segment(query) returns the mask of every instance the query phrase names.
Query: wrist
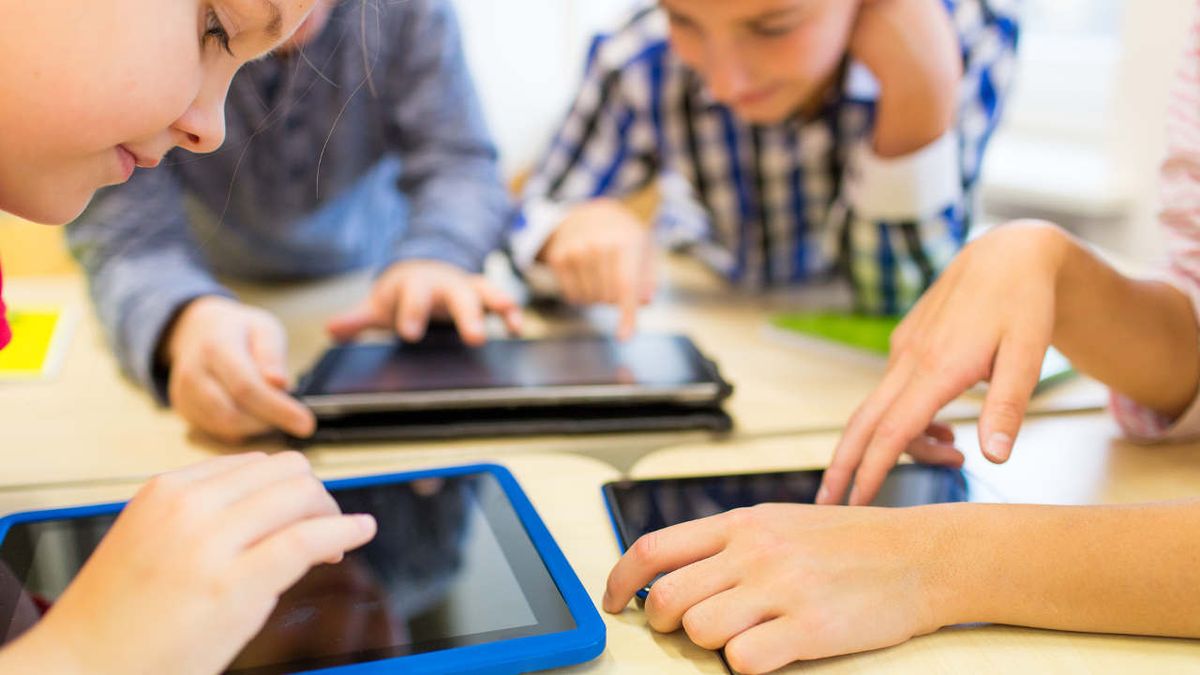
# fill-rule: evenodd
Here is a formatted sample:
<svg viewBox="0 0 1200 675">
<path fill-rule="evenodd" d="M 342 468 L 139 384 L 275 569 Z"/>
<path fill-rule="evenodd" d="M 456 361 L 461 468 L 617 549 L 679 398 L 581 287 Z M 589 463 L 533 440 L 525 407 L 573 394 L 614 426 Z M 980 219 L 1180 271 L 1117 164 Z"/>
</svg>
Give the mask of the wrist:
<svg viewBox="0 0 1200 675">
<path fill-rule="evenodd" d="M 911 513 L 917 520 L 914 531 L 927 544 L 920 549 L 914 566 L 918 570 L 925 602 L 926 630 L 931 633 L 943 627 L 979 620 L 981 603 L 985 600 L 979 595 L 987 586 L 980 573 L 985 567 L 986 550 L 978 550 L 977 541 L 992 542 L 990 538 L 980 532 L 979 506 L 961 503 L 931 505 L 911 508 Z"/>
<path fill-rule="evenodd" d="M 168 370 L 178 357 L 178 352 L 183 341 L 182 337 L 187 333 L 187 327 L 210 307 L 223 302 L 231 302 L 226 298 L 219 296 L 200 296 L 185 303 L 179 308 L 163 330 L 161 338 L 158 345 L 156 361 Z"/>
<path fill-rule="evenodd" d="M 1045 240 L 1046 255 L 1052 260 L 1054 299 L 1054 320 L 1051 344 L 1058 347 L 1078 325 L 1078 317 L 1073 315 L 1080 306 L 1076 296 L 1081 291 L 1091 293 L 1100 292 L 1099 288 L 1088 282 L 1088 276 L 1095 277 L 1089 270 L 1095 267 L 1088 264 L 1092 259 L 1091 253 L 1067 233 L 1054 227 L 1052 233 L 1046 233 Z"/>
</svg>

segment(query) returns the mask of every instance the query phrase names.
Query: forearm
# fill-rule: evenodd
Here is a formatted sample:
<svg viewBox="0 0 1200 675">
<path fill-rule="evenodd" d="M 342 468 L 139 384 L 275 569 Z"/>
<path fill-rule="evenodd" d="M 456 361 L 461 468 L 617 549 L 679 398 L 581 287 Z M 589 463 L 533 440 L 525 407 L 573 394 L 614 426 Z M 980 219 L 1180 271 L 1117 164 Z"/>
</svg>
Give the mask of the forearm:
<svg viewBox="0 0 1200 675">
<path fill-rule="evenodd" d="M 914 79 L 910 82 L 883 91 L 878 103 L 876 124 L 872 140 L 873 149 L 880 157 L 893 158 L 910 154 L 937 140 L 951 128 L 955 115 L 952 96 L 947 96 L 945 91 Z M 957 90 L 957 80 L 946 81 L 952 92 Z"/>
<path fill-rule="evenodd" d="M 1179 290 L 1164 282 L 1133 279 L 1122 275 L 1083 246 L 1071 240 L 1066 246 L 1056 285 L 1056 315 L 1053 343 L 1079 370 L 1099 380 L 1135 402 L 1173 418 L 1183 413 L 1195 398 L 1200 377 L 1200 338 L 1191 301 Z"/>
<path fill-rule="evenodd" d="M 882 157 L 899 157 L 916 151 L 943 136 L 954 124 L 962 80 L 961 56 L 957 53 L 958 41 L 951 19 L 939 2 L 924 0 L 888 0 L 876 4 L 874 10 L 864 10 L 860 17 L 860 34 L 855 50 L 873 71 L 880 83 L 880 93 L 873 142 L 874 151 Z"/>
<path fill-rule="evenodd" d="M 918 509 L 938 533 L 929 566 L 935 615 L 942 626 L 975 621 L 1075 631 L 1189 637 L 1200 637 L 1200 563 L 1200 501 L 1191 501 L 1132 506 L 1063 507 L 967 504 L 942 505 Z"/>
</svg>

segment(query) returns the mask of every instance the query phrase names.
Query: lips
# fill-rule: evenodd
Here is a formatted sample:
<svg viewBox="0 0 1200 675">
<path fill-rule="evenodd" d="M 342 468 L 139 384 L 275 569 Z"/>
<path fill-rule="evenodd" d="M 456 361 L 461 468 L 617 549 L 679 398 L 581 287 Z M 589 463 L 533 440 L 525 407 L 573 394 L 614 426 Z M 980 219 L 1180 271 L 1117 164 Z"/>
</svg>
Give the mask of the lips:
<svg viewBox="0 0 1200 675">
<path fill-rule="evenodd" d="M 157 166 L 161 163 L 161 158 L 148 159 L 132 150 L 124 145 L 118 145 L 116 149 L 124 180 L 127 181 L 131 176 L 135 168 L 153 168 Z"/>
<path fill-rule="evenodd" d="M 118 159 L 121 169 L 122 181 L 128 181 L 137 165 L 137 160 L 136 156 L 123 146 L 117 146 L 116 151 Z"/>
</svg>

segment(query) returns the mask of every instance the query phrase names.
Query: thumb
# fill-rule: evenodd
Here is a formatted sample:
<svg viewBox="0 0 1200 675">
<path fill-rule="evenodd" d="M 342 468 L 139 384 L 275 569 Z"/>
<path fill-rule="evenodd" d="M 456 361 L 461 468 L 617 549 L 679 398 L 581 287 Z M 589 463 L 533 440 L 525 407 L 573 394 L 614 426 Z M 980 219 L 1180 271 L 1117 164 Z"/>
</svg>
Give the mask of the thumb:
<svg viewBox="0 0 1200 675">
<path fill-rule="evenodd" d="M 1001 343 L 994 363 L 992 376 L 979 424 L 979 436 L 980 446 L 984 454 L 990 461 L 999 464 L 1008 460 L 1040 374 L 1044 349 L 1030 351 L 1013 346 L 1016 341 L 1006 340 Z"/>
</svg>

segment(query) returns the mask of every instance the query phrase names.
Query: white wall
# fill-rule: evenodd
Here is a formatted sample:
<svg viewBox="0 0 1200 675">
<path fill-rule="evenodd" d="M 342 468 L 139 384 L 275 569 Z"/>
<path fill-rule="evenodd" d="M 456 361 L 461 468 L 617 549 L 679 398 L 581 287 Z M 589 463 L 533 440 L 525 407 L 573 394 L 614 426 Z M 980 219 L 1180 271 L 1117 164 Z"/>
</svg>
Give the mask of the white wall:
<svg viewBox="0 0 1200 675">
<path fill-rule="evenodd" d="M 493 131 L 501 148 L 504 170 L 510 175 L 536 161 L 573 98 L 582 74 L 587 47 L 593 33 L 614 27 L 636 0 L 454 0 L 462 23 L 467 54 Z"/>
<path fill-rule="evenodd" d="M 1169 93 L 1186 44 L 1186 38 L 1195 18 L 1196 4 L 1194 0 L 1128 0 L 1124 24 L 1125 57 L 1118 75 L 1117 96 L 1117 128 L 1114 134 L 1114 155 L 1124 183 L 1135 197 L 1126 231 L 1117 244 L 1132 260 L 1145 263 L 1155 262 L 1161 254 L 1162 240 L 1155 218 L 1158 207 L 1158 170 L 1165 153 L 1165 118 Z"/>
<path fill-rule="evenodd" d="M 1026 215 L 1051 216 L 1129 262 L 1142 266 L 1156 264 L 1161 254 L 1161 239 L 1154 220 L 1157 204 L 1157 172 L 1165 149 L 1164 120 L 1168 94 L 1192 19 L 1196 0 L 1126 0 L 1115 6 L 1118 15 L 1109 32 L 1059 36 L 1054 32 L 1063 25 L 1047 27 L 1038 21 L 1068 23 L 1046 7 L 1062 0 L 1026 0 L 1042 7 L 1027 17 L 1020 67 L 1006 120 L 989 153 L 983 179 L 985 201 L 993 217 Z M 1113 10 L 1113 0 L 1107 0 L 1106 7 Z"/>
</svg>

